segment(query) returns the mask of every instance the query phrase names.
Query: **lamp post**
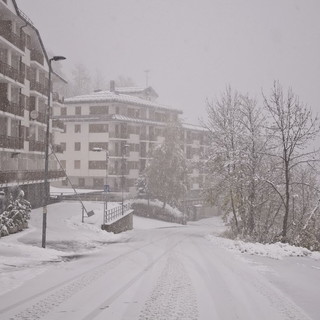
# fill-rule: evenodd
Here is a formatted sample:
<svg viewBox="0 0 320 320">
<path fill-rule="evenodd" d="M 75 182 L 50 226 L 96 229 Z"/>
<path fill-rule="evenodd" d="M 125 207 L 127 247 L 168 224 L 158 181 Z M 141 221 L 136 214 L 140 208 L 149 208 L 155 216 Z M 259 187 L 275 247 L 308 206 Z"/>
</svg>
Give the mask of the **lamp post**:
<svg viewBox="0 0 320 320">
<path fill-rule="evenodd" d="M 126 144 L 122 146 L 122 150 L 121 150 L 122 155 L 121 172 L 121 193 L 122 195 L 121 199 L 122 215 L 124 214 L 124 179 L 125 179 L 124 175 L 125 171 L 125 167 L 124 164 L 125 164 L 124 160 L 125 160 L 124 156 L 129 145 Z"/>
<path fill-rule="evenodd" d="M 103 220 L 103 224 L 107 223 L 106 222 L 106 220 L 108 205 L 108 199 L 107 194 L 109 190 L 108 189 L 107 181 L 108 175 L 108 165 L 109 153 L 107 149 L 103 149 L 99 147 L 96 147 L 92 148 L 92 151 L 97 152 L 105 152 L 105 183 L 104 188 L 105 196 L 104 209 Z"/>
<path fill-rule="evenodd" d="M 62 56 L 55 56 L 50 59 L 49 60 L 49 67 L 48 90 L 48 101 L 46 111 L 46 125 L 45 148 L 45 163 L 44 182 L 45 194 L 43 200 L 43 210 L 42 233 L 42 247 L 45 248 L 46 246 L 46 237 L 47 217 L 47 206 L 49 199 L 49 194 L 48 175 L 49 153 L 49 129 L 50 119 L 51 97 L 51 77 L 52 69 L 51 65 L 52 61 L 54 61 L 65 60 L 66 58 Z"/>
</svg>

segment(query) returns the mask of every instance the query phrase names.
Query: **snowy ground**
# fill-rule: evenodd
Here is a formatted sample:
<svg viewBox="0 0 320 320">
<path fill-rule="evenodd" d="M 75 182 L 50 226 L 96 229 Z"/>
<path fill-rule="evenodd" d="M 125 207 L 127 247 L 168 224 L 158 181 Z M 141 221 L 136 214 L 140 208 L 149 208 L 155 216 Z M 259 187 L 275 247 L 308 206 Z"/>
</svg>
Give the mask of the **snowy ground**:
<svg viewBox="0 0 320 320">
<path fill-rule="evenodd" d="M 18 234 L 0 239 L 0 319 L 140 319 L 229 319 L 319 319 L 320 309 L 318 302 L 320 282 L 320 265 L 319 254 L 304 249 L 278 244 L 265 246 L 234 241 L 217 237 L 225 229 L 219 218 L 212 218 L 190 223 L 186 226 L 166 222 L 134 217 L 134 230 L 118 235 L 111 234 L 100 230 L 103 204 L 99 202 L 84 202 L 87 210 L 93 210 L 96 214 L 81 223 L 81 205 L 75 202 L 64 202 L 48 206 L 47 250 L 41 248 L 42 208 L 33 210 L 29 229 Z"/>
</svg>

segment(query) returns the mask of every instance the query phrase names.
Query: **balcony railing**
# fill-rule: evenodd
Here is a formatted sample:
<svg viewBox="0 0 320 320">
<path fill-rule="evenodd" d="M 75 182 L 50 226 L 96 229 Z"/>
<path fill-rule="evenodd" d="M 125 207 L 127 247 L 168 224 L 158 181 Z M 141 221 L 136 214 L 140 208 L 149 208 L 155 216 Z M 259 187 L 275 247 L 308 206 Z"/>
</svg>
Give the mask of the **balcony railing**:
<svg viewBox="0 0 320 320">
<path fill-rule="evenodd" d="M 0 35 L 11 43 L 18 48 L 23 51 L 25 50 L 25 39 L 14 33 L 12 31 L 6 30 L 3 25 L 0 24 Z"/>
<path fill-rule="evenodd" d="M 40 52 L 35 50 L 31 50 L 31 61 L 35 61 L 42 65 L 44 65 L 44 55 Z"/>
<path fill-rule="evenodd" d="M 31 140 L 29 142 L 29 151 L 35 151 L 44 152 L 45 150 L 45 143 L 41 141 Z"/>
<path fill-rule="evenodd" d="M 8 135 L 0 135 L 0 147 L 4 148 L 13 149 L 23 149 L 24 147 L 24 142 L 23 138 L 7 136 Z"/>
<path fill-rule="evenodd" d="M 16 103 L 12 102 L 5 98 L 1 97 L 0 98 L 0 110 L 8 113 L 23 117 L 24 115 L 24 110 L 23 106 Z"/>
<path fill-rule="evenodd" d="M 54 119 L 52 122 L 53 129 L 54 128 L 58 128 L 64 130 L 64 124 L 61 120 L 57 119 Z"/>
<path fill-rule="evenodd" d="M 24 83 L 24 77 L 23 73 L 20 73 L 18 69 L 16 69 L 8 64 L 2 61 L 0 61 L 0 74 L 1 74 L 21 83 Z"/>
<path fill-rule="evenodd" d="M 47 96 L 48 92 L 48 87 L 47 85 L 48 84 L 44 85 L 42 83 L 32 80 L 30 83 L 30 89 L 33 90 L 34 90 L 42 94 L 43 95 Z"/>
<path fill-rule="evenodd" d="M 22 171 L 18 170 L 20 171 L 2 171 L 0 177 L 0 183 L 3 184 L 12 182 L 17 181 L 21 182 L 40 181 L 44 180 L 44 170 L 42 171 L 38 170 L 30 171 L 31 170 L 26 171 Z M 52 179 L 56 179 L 65 177 L 65 175 L 64 171 L 60 170 L 49 170 L 48 175 L 49 180 Z"/>
</svg>

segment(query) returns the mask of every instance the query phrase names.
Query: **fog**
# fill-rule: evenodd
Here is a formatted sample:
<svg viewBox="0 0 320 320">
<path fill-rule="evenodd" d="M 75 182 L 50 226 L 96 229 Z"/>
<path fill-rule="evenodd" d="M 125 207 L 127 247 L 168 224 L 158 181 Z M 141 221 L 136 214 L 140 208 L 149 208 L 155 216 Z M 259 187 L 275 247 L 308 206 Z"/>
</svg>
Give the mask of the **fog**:
<svg viewBox="0 0 320 320">
<path fill-rule="evenodd" d="M 148 74 L 148 83 L 158 92 L 160 102 L 183 110 L 185 119 L 189 122 L 196 123 L 200 117 L 205 117 L 205 101 L 218 97 L 228 83 L 235 89 L 259 98 L 262 90 L 268 94 L 274 80 L 278 80 L 286 87 L 291 86 L 300 99 L 316 111 L 320 95 L 319 89 L 320 77 L 320 23 L 319 16 L 320 2 L 316 0 L 299 1 L 295 0 L 247 0 L 243 1 L 207 0 L 196 1 L 188 0 L 140 0 L 130 1 L 106 0 L 86 1 L 82 0 L 54 1 L 32 0 L 18 0 L 18 5 L 29 17 L 38 29 L 47 50 L 68 57 L 63 63 L 63 69 L 68 79 L 75 64 L 82 63 L 90 70 L 93 80 L 97 69 L 101 72 L 106 79 L 114 79 L 120 75 L 132 78 L 138 86 L 146 85 L 146 70 L 150 70 Z"/>
</svg>

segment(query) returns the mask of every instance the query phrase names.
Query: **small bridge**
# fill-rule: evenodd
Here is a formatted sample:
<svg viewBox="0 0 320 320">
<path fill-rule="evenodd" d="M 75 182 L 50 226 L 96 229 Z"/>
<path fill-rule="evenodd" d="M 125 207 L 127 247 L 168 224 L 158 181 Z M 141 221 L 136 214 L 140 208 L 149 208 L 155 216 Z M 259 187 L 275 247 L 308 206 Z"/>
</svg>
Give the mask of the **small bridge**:
<svg viewBox="0 0 320 320">
<path fill-rule="evenodd" d="M 101 229 L 106 231 L 108 232 L 119 233 L 125 231 L 134 229 L 133 228 L 133 211 L 131 208 L 131 203 L 125 203 L 122 205 L 120 205 L 116 207 L 106 210 L 104 216 L 104 222 L 101 226 Z"/>
</svg>

